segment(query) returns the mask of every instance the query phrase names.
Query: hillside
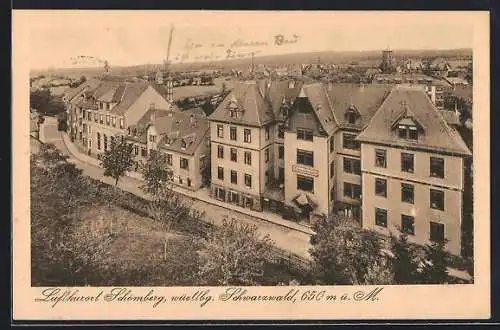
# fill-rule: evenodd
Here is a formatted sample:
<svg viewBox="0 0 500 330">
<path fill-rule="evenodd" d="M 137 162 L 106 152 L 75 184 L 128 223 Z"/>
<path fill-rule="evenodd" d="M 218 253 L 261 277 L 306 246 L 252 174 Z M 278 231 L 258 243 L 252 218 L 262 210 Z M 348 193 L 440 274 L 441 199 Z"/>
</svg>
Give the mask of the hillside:
<svg viewBox="0 0 500 330">
<path fill-rule="evenodd" d="M 318 59 L 323 63 L 328 64 L 348 64 L 355 61 L 364 66 L 373 66 L 377 65 L 381 57 L 381 51 L 378 50 L 374 51 L 347 51 L 341 52 L 331 51 L 317 52 L 297 53 L 282 55 L 260 56 L 254 58 L 254 65 L 262 64 L 271 66 L 296 64 L 317 63 Z M 251 58 L 245 58 L 243 59 L 227 60 L 207 62 L 172 64 L 171 69 L 175 71 L 181 71 L 201 69 L 238 69 L 243 70 L 248 68 L 251 64 Z M 472 57 L 472 49 L 453 49 L 451 50 L 394 50 L 394 56 L 396 60 L 403 58 L 441 57 L 449 59 L 468 58 Z M 143 75 L 148 72 L 155 72 L 162 64 L 144 64 L 125 67 L 111 67 L 113 74 L 121 76 L 130 76 Z M 50 73 L 55 75 L 80 77 L 82 75 L 89 76 L 100 75 L 105 71 L 100 67 L 92 67 L 90 68 L 68 68 L 52 69 Z M 30 75 L 49 74 L 48 70 L 33 70 Z"/>
</svg>

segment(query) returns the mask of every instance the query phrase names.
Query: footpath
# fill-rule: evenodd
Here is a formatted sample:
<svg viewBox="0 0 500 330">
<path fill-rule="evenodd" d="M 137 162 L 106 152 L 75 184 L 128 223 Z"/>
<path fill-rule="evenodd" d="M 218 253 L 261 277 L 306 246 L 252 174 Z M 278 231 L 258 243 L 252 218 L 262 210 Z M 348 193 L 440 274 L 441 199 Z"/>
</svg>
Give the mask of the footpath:
<svg viewBox="0 0 500 330">
<path fill-rule="evenodd" d="M 305 225 L 282 219 L 279 215 L 267 212 L 260 212 L 251 210 L 235 205 L 225 203 L 211 197 L 207 189 L 201 189 L 194 191 L 175 186 L 174 185 L 173 190 L 186 196 L 236 212 L 270 222 L 274 224 L 304 233 L 310 235 L 314 234 L 311 228 Z M 100 167 L 99 161 L 93 157 L 87 155 L 80 152 L 74 144 L 70 140 L 69 136 L 65 133 L 61 133 L 64 142 L 67 148 L 73 157 L 83 162 L 96 167 Z M 143 182 L 133 173 L 125 173 L 129 177 L 135 179 L 139 182 Z"/>
</svg>

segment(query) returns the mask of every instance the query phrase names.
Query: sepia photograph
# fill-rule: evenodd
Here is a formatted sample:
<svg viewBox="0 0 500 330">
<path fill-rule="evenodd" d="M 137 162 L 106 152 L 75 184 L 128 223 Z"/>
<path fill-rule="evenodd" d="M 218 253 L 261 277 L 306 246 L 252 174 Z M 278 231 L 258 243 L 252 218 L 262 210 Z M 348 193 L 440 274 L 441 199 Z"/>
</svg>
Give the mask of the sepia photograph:
<svg viewBox="0 0 500 330">
<path fill-rule="evenodd" d="M 478 258 L 489 259 L 483 247 L 478 254 L 476 197 L 490 205 L 476 186 L 478 177 L 477 116 L 488 129 L 489 98 L 483 98 L 481 110 L 477 106 L 479 86 L 488 90 L 489 62 L 478 63 L 478 52 L 489 54 L 489 37 L 479 41 L 475 22 L 488 22 L 488 14 L 385 12 L 275 12 L 63 11 L 35 11 L 13 11 L 14 45 L 22 41 L 22 74 L 17 80 L 23 105 L 15 107 L 23 132 L 14 125 L 13 133 L 26 145 L 23 161 L 26 203 L 17 219 L 27 227 L 22 252 L 28 266 L 22 278 L 36 292 L 30 300 L 48 306 L 103 300 L 162 303 L 199 302 L 201 307 L 214 301 L 331 301 L 342 298 L 321 288 L 357 288 L 346 300 L 375 300 L 386 291 L 401 286 L 424 288 L 475 289 Z M 489 247 L 489 212 L 485 208 L 480 241 Z M 162 297 L 160 287 L 184 288 L 188 293 Z M 90 297 L 78 288 L 108 288 Z M 23 37 L 16 38 L 16 19 L 23 24 Z M 219 287 L 221 295 L 212 295 L 207 288 Z M 280 287 L 287 287 L 282 296 L 271 292 Z M 133 287 L 150 288 L 143 293 L 134 293 Z M 490 177 L 482 164 L 481 174 Z M 489 154 L 481 159 L 489 164 Z M 484 75 L 478 80 L 478 67 Z"/>
</svg>

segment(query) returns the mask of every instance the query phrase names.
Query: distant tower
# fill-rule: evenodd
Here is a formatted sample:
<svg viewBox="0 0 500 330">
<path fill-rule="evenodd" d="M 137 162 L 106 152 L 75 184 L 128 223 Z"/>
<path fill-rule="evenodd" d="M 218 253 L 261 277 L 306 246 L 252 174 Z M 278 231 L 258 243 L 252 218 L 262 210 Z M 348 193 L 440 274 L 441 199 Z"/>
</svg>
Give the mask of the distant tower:
<svg viewBox="0 0 500 330">
<path fill-rule="evenodd" d="M 104 62 L 104 70 L 106 75 L 109 75 L 110 71 L 110 68 L 109 63 L 106 59 Z"/>
<path fill-rule="evenodd" d="M 381 69 L 383 73 L 389 73 L 393 71 L 393 51 L 389 49 L 389 47 L 386 48 L 386 49 L 382 51 L 382 60 Z"/>
</svg>

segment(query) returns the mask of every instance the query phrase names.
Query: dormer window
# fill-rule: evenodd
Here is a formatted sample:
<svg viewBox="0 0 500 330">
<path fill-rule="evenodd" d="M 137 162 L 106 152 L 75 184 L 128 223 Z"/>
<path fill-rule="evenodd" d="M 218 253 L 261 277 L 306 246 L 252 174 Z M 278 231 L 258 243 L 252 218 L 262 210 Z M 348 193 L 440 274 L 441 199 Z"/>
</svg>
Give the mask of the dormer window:
<svg viewBox="0 0 500 330">
<path fill-rule="evenodd" d="M 350 124 L 355 124 L 356 118 L 355 112 L 351 111 L 347 113 L 347 117 L 349 125 Z"/>
<path fill-rule="evenodd" d="M 418 131 L 417 126 L 413 125 L 398 125 L 398 134 L 400 138 L 412 140 L 418 140 Z"/>
<path fill-rule="evenodd" d="M 356 108 L 355 109 L 354 105 L 351 105 L 347 110 L 345 114 L 345 118 L 349 124 L 355 124 L 357 119 L 360 115 L 360 114 Z"/>
<path fill-rule="evenodd" d="M 186 149 L 187 145 L 187 144 L 185 140 L 182 140 L 181 143 L 181 147 L 182 149 Z"/>
</svg>

